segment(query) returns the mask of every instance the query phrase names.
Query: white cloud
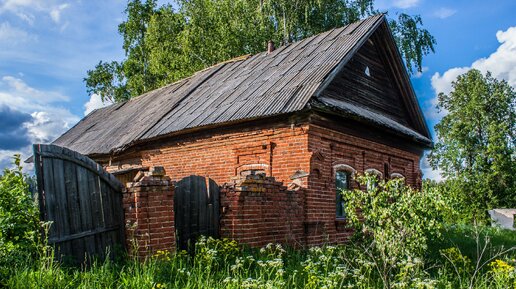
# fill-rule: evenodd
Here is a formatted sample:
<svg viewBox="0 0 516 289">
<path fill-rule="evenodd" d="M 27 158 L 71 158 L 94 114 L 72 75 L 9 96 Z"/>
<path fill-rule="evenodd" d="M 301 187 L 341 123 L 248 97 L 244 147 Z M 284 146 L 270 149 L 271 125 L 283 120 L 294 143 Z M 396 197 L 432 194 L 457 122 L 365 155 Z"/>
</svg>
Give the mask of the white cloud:
<svg viewBox="0 0 516 289">
<path fill-rule="evenodd" d="M 432 110 L 426 112 L 431 119 L 438 120 L 447 112 L 438 113 L 435 108 L 437 101 L 437 95 L 441 92 L 447 94 L 452 91 L 452 81 L 455 81 L 457 77 L 471 69 L 477 69 L 484 73 L 490 71 L 493 77 L 500 79 L 505 79 L 511 86 L 516 87 L 516 27 L 511 27 L 504 31 L 497 31 L 496 36 L 500 44 L 496 51 L 487 57 L 476 60 L 470 66 L 464 67 L 456 67 L 448 70 L 442 74 L 436 72 L 432 77 L 432 86 L 436 94 L 436 95 L 432 101 Z"/>
<path fill-rule="evenodd" d="M 50 12 L 50 16 L 52 20 L 56 23 L 59 23 L 60 21 L 61 16 L 61 12 L 65 9 L 69 7 L 69 5 L 68 3 L 64 3 L 51 9 Z"/>
<path fill-rule="evenodd" d="M 0 4 L 0 14 L 6 12 L 12 13 L 17 16 L 21 19 L 32 25 L 36 18 L 36 13 L 41 13 L 45 14 L 55 23 L 59 23 L 62 15 L 62 11 L 69 7 L 69 3 L 60 3 L 55 0 L 48 0 L 44 1 L 38 0 L 6 0 Z"/>
<path fill-rule="evenodd" d="M 455 68 L 451 68 L 441 75 L 438 72 L 433 75 L 431 80 L 433 88 L 436 94 L 441 93 L 449 94 L 452 90 L 451 81 L 455 81 L 458 76 L 467 72 L 471 68 L 467 67 L 457 67 Z"/>
<path fill-rule="evenodd" d="M 18 111 L 30 114 L 32 118 L 23 124 L 26 129 L 31 143 L 47 143 L 51 142 L 79 121 L 79 117 L 73 114 L 67 109 L 57 105 L 58 101 L 62 103 L 68 101 L 68 97 L 56 91 L 46 91 L 37 89 L 30 86 L 21 79 L 11 76 L 5 76 L 0 79 L 0 105 L 5 105 Z M 0 164 L 4 165 L 10 163 L 10 159 L 14 153 L 18 153 L 22 154 L 22 159 L 27 158 L 31 153 L 31 145 L 14 150 L 0 150 Z"/>
<path fill-rule="evenodd" d="M 441 19 L 445 19 L 454 15 L 455 13 L 456 15 L 457 10 L 449 8 L 443 7 L 441 7 L 433 13 L 434 16 Z"/>
<path fill-rule="evenodd" d="M 66 102 L 70 100 L 68 96 L 64 95 L 59 92 L 55 91 L 44 91 L 38 90 L 29 86 L 22 80 L 18 78 L 11 76 L 3 76 L 2 79 L 4 85 L 7 89 L 16 98 L 20 100 L 28 100 L 33 101 L 37 103 L 49 103 L 62 101 Z"/>
<path fill-rule="evenodd" d="M 439 169 L 435 170 L 432 168 L 428 160 L 428 153 L 425 153 L 425 154 L 421 160 L 420 163 L 421 170 L 423 174 L 423 178 L 425 179 L 429 179 L 434 180 L 439 182 L 445 179 L 442 176 L 441 172 Z"/>
<path fill-rule="evenodd" d="M 420 0 L 395 0 L 394 2 L 393 0 L 392 6 L 403 9 L 411 8 L 416 6 L 419 4 Z"/>
<path fill-rule="evenodd" d="M 103 102 L 100 96 L 96 94 L 92 94 L 90 97 L 89 101 L 84 104 L 84 106 L 85 110 L 84 115 L 90 114 L 89 113 L 96 109 L 100 108 L 105 107 L 112 104 L 112 102 L 108 101 Z"/>
<path fill-rule="evenodd" d="M 0 24 L 0 42 L 4 45 L 12 46 L 34 40 L 36 39 L 36 37 L 21 29 L 11 26 L 9 22 L 4 22 Z"/>
</svg>

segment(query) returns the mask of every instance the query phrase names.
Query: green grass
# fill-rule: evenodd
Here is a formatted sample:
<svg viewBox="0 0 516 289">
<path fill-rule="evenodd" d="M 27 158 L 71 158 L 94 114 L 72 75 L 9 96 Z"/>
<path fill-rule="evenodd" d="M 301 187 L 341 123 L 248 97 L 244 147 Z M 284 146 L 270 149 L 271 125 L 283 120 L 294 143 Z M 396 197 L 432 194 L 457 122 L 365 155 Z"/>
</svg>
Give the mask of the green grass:
<svg viewBox="0 0 516 289">
<path fill-rule="evenodd" d="M 51 256 L 28 260 L 2 268 L 11 272 L 0 281 L 0 285 L 12 288 L 272 288 L 384 288 L 384 283 L 375 268 L 382 259 L 377 256 L 372 256 L 365 250 L 363 244 L 350 244 L 343 246 L 328 246 L 306 250 L 295 250 L 271 244 L 261 249 L 253 249 L 243 248 L 233 241 L 223 240 L 201 240 L 196 247 L 195 258 L 183 252 L 172 254 L 168 252 L 160 252 L 151 258 L 141 261 L 128 257 L 116 262 L 108 261 L 95 263 L 87 269 L 67 267 L 54 261 Z M 440 239 L 431 240 L 425 259 L 409 258 L 398 262 L 389 279 L 390 285 L 397 288 L 468 288 L 471 282 L 474 288 L 516 288 L 516 274 L 514 266 L 515 251 L 498 256 L 492 260 L 500 260 L 495 267 L 488 264 L 475 272 L 477 245 L 483 247 L 486 235 L 489 240 L 484 258 L 491 258 L 502 246 L 506 248 L 516 245 L 516 232 L 482 227 L 477 244 L 474 227 L 469 226 L 447 228 Z M 454 265 L 440 253 L 449 248 L 457 248 L 446 251 Z"/>
<path fill-rule="evenodd" d="M 477 259 L 477 240 L 482 246 L 487 240 L 490 253 L 503 248 L 510 248 L 516 245 L 516 231 L 507 230 L 494 227 L 480 227 L 476 228 L 473 226 L 465 225 L 448 227 L 442 231 L 442 235 L 441 238 L 430 241 L 429 246 L 430 248 L 428 256 L 431 259 L 435 260 L 439 259 L 439 250 L 452 247 L 456 247 L 460 250 L 462 254 L 473 260 Z M 508 258 L 516 258 L 516 251 L 512 251 L 505 255 Z"/>
</svg>

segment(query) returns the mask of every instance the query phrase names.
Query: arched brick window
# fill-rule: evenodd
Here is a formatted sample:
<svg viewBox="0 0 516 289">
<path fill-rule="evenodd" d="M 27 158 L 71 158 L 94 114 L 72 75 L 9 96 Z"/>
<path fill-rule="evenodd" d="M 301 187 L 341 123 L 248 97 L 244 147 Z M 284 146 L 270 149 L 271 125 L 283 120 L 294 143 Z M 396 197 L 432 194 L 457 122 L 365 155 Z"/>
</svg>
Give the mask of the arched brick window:
<svg viewBox="0 0 516 289">
<path fill-rule="evenodd" d="M 405 176 L 399 173 L 392 173 L 390 176 L 391 179 L 405 179 Z"/>
<path fill-rule="evenodd" d="M 377 186 L 379 181 L 381 180 L 383 175 L 379 170 L 372 168 L 368 169 L 366 169 L 365 172 L 366 175 L 372 175 L 376 177 L 376 179 L 374 182 L 371 180 L 367 182 L 366 186 L 368 191 L 371 190 L 372 190 Z"/>
<path fill-rule="evenodd" d="M 339 164 L 334 167 L 335 177 L 336 199 L 336 218 L 345 218 L 345 203 L 342 194 L 342 190 L 347 190 L 351 188 L 351 181 L 355 174 L 355 169 L 348 165 L 343 164 Z"/>
</svg>

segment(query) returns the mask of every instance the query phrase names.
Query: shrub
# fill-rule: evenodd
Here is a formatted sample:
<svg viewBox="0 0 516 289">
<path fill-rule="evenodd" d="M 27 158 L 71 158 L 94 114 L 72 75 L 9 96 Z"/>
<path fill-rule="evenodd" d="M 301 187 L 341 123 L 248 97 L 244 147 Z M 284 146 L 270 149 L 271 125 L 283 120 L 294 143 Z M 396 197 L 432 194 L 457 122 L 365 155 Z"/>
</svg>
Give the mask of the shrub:
<svg viewBox="0 0 516 289">
<path fill-rule="evenodd" d="M 5 169 L 2 176 L 0 176 L 0 276 L 6 274 L 8 270 L 19 261 L 27 258 L 27 255 L 34 253 L 39 235 L 39 226 L 38 211 L 36 203 L 33 199 L 29 190 L 28 177 L 22 173 L 22 168 L 20 165 L 20 156 L 15 154 L 14 161 L 15 168 L 11 169 Z"/>
<path fill-rule="evenodd" d="M 379 182 L 374 175 L 358 176 L 358 182 L 368 190 L 357 190 L 343 192 L 346 203 L 346 212 L 352 226 L 354 226 L 364 250 L 370 258 L 383 281 L 385 287 L 391 287 L 391 283 L 396 282 L 404 285 L 408 279 L 413 281 L 422 276 L 415 276 L 411 273 L 422 271 L 424 264 L 423 259 L 427 246 L 428 238 L 438 237 L 443 224 L 443 212 L 447 211 L 447 205 L 441 198 L 440 194 L 434 189 L 428 189 L 422 192 L 416 191 L 405 185 L 403 179 L 397 179 Z M 409 287 L 413 286 L 419 287 L 414 284 L 405 284 Z"/>
</svg>

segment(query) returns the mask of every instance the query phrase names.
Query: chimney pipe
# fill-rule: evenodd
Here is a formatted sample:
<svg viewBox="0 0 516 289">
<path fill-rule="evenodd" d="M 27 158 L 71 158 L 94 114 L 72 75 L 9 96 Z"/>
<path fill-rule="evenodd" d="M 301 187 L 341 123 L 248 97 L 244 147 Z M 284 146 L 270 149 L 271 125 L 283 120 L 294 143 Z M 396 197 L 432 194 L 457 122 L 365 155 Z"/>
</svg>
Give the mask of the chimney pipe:
<svg viewBox="0 0 516 289">
<path fill-rule="evenodd" d="M 267 47 L 267 51 L 268 53 L 272 53 L 275 49 L 275 46 L 273 41 L 271 40 L 269 40 L 268 43 Z"/>
</svg>

